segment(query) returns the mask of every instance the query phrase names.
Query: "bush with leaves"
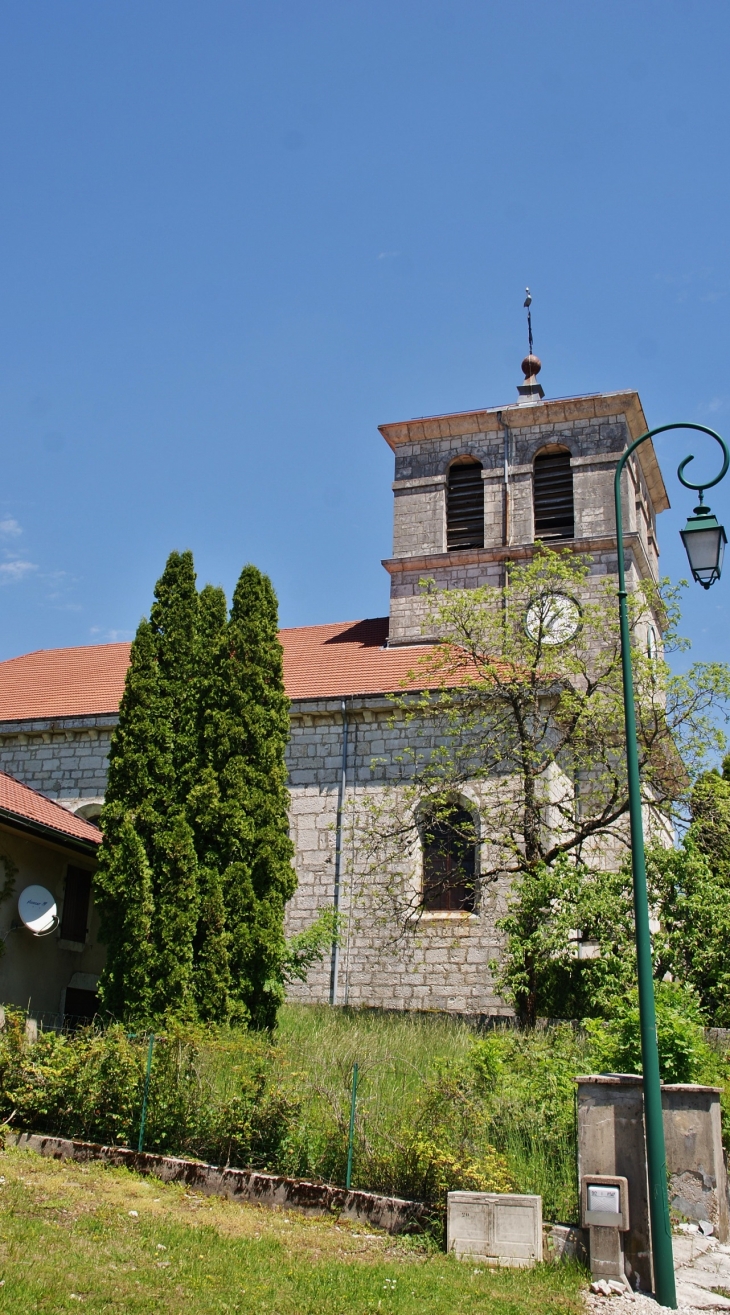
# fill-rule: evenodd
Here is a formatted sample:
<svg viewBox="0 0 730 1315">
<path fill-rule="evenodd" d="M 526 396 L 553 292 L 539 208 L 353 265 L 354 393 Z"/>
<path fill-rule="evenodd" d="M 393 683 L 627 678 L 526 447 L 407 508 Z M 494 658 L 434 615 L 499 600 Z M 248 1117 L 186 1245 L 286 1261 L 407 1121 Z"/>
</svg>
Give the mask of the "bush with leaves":
<svg viewBox="0 0 730 1315">
<path fill-rule="evenodd" d="M 711 1083 L 721 1078 L 723 1067 L 721 1060 L 705 1039 L 702 1015 L 698 999 L 692 991 L 675 983 L 660 982 L 655 985 L 655 996 L 660 1075 L 664 1083 Z M 626 998 L 615 1000 L 611 1020 L 586 1020 L 591 1067 L 597 1072 L 642 1073 L 640 1021 L 638 995 L 634 989 Z"/>
<path fill-rule="evenodd" d="M 155 1040 L 146 1124 L 145 1150 L 192 1156 L 218 1163 L 269 1169 L 279 1168 L 285 1145 L 300 1111 L 295 1084 L 284 1081 L 277 1051 L 259 1038 L 239 1033 L 236 1039 L 236 1066 L 231 1070 L 225 1065 L 226 1043 L 210 1033 L 177 1027 Z M 72 1036 L 43 1031 L 34 1045 L 28 1046 L 24 1033 L 24 1016 L 9 1009 L 5 1028 L 0 1034 L 0 1122 L 8 1121 L 11 1127 L 105 1143 L 136 1146 L 140 1124 L 147 1054 L 147 1037 L 131 1037 L 117 1024 L 102 1032 L 87 1027 Z"/>
</svg>

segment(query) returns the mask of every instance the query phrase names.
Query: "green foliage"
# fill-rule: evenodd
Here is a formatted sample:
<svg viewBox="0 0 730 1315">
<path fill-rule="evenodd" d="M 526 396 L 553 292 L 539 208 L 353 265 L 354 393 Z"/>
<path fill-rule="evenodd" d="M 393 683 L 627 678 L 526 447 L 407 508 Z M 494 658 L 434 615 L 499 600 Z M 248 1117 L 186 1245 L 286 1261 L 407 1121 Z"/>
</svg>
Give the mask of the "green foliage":
<svg viewBox="0 0 730 1315">
<path fill-rule="evenodd" d="M 172 553 L 157 587 L 149 621 L 143 619 L 134 640 L 118 725 L 112 737 L 108 789 L 101 821 L 104 834 L 95 889 L 109 955 L 99 989 L 107 1013 L 140 1025 L 166 1019 L 247 1022 L 258 1028 L 273 1027 L 290 958 L 283 933 L 284 907 L 294 888 L 284 756 L 289 727 L 275 597 L 270 581 L 251 565 L 243 569 L 228 619 L 223 591 L 207 586 L 198 595 L 191 553 Z"/>
<path fill-rule="evenodd" d="M 279 1165 L 288 1133 L 298 1114 L 298 1098 L 292 1083 L 282 1084 L 276 1050 L 247 1033 L 236 1036 L 235 1066 L 225 1065 L 226 1043 L 196 1029 L 176 1026 L 155 1041 L 145 1136 L 146 1150 L 195 1156 L 216 1163 L 272 1169 Z M 137 1145 L 147 1056 L 147 1039 L 143 1035 L 130 1037 L 119 1024 L 103 1032 L 85 1029 L 72 1036 L 43 1032 L 34 1046 L 25 1044 L 23 1016 L 8 1010 L 8 1022 L 0 1037 L 0 1122 L 9 1118 L 13 1127 L 112 1144 Z"/>
<path fill-rule="evenodd" d="M 360 1074 L 355 1130 L 353 1186 L 432 1202 L 435 1235 L 441 1236 L 447 1190 L 460 1189 L 536 1192 L 543 1196 L 545 1217 L 568 1221 L 576 1219 L 574 1076 L 588 1067 L 586 1039 L 568 1025 L 521 1032 L 508 1027 L 482 1034 L 458 1020 L 285 1006 L 275 1036 L 232 1027 L 172 1024 L 154 1044 L 145 1142 L 148 1149 L 343 1184 L 345 1180 L 353 1062 L 359 1062 Z M 11 1116 L 11 1127 L 137 1146 L 147 1049 L 144 1033 L 130 1038 L 118 1024 L 101 1033 L 86 1029 L 68 1037 L 42 1033 L 36 1046 L 25 1043 L 22 1015 L 9 1013 L 9 1025 L 0 1035 L 0 1123 Z"/>
<path fill-rule="evenodd" d="M 711 1083 L 721 1077 L 722 1067 L 718 1057 L 705 1040 L 699 1001 L 691 991 L 674 983 L 658 982 L 655 987 L 658 1050 L 661 1080 L 668 1083 Z M 634 989 L 626 998 L 615 1000 L 610 1020 L 585 1020 L 590 1044 L 590 1061 L 593 1071 L 642 1073 L 640 1025 L 638 994 Z"/>
<path fill-rule="evenodd" d="M 524 1016 L 526 997 L 531 993 L 537 1013 L 550 1017 L 612 1017 L 635 982 L 634 915 L 630 864 L 627 859 L 619 870 L 591 870 L 583 864 L 558 859 L 550 868 L 545 863 L 522 875 L 513 885 L 507 915 L 499 924 L 506 935 L 506 956 L 497 971 L 498 983 Z M 715 771 L 701 775 L 691 794 L 692 822 L 681 844 L 672 850 L 656 845 L 647 852 L 648 899 L 656 925 L 652 945 L 655 980 L 681 983 L 695 996 L 705 1020 L 717 1026 L 730 1026 L 730 964 L 726 950 L 730 937 L 730 782 Z M 596 957 L 579 957 L 587 945 Z"/>
</svg>

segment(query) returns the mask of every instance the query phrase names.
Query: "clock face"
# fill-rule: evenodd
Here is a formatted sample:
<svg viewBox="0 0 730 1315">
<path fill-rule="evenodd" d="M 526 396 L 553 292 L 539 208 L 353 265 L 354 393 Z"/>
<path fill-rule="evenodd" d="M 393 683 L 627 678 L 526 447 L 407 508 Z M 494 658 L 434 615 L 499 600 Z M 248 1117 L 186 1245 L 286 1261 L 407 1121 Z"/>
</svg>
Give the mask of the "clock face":
<svg viewBox="0 0 730 1315">
<path fill-rule="evenodd" d="M 536 642 L 540 640 L 546 645 L 560 645 L 572 639 L 579 629 L 581 617 L 580 608 L 574 599 L 562 593 L 544 594 L 537 598 L 528 606 L 525 617 L 525 628 L 529 638 Z"/>
</svg>

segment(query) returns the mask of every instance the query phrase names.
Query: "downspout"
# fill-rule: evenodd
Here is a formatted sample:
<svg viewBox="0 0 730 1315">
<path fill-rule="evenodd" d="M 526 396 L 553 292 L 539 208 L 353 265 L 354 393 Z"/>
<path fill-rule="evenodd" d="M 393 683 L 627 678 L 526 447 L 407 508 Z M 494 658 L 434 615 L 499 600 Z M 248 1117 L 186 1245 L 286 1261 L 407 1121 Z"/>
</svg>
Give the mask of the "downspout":
<svg viewBox="0 0 730 1315">
<path fill-rule="evenodd" d="M 503 521 L 502 532 L 503 546 L 509 546 L 510 534 L 509 514 L 510 510 L 509 499 L 509 426 L 504 422 L 502 411 L 497 411 L 498 423 L 502 426 L 503 432 L 503 483 L 504 487 L 503 500 Z"/>
<path fill-rule="evenodd" d="M 342 844 L 342 815 L 344 807 L 347 773 L 348 729 L 347 703 L 344 699 L 341 704 L 342 716 L 342 755 L 336 819 L 336 838 L 333 906 L 335 914 L 339 913 L 341 884 Z M 339 965 L 339 936 L 332 941 L 331 958 L 329 1002 L 332 1007 L 337 1004 Z"/>
</svg>

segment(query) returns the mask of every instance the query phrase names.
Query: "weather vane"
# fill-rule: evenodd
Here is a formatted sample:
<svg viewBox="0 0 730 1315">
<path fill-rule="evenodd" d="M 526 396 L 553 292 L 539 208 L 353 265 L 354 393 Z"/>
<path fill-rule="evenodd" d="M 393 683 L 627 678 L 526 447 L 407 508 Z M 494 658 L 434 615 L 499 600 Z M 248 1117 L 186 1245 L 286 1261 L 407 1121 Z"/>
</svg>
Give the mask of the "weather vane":
<svg viewBox="0 0 730 1315">
<path fill-rule="evenodd" d="M 529 287 L 526 290 L 526 298 L 523 306 L 527 309 L 528 336 L 529 344 L 529 354 L 533 356 L 533 338 L 531 320 L 531 312 L 530 310 L 532 299 Z"/>
</svg>

